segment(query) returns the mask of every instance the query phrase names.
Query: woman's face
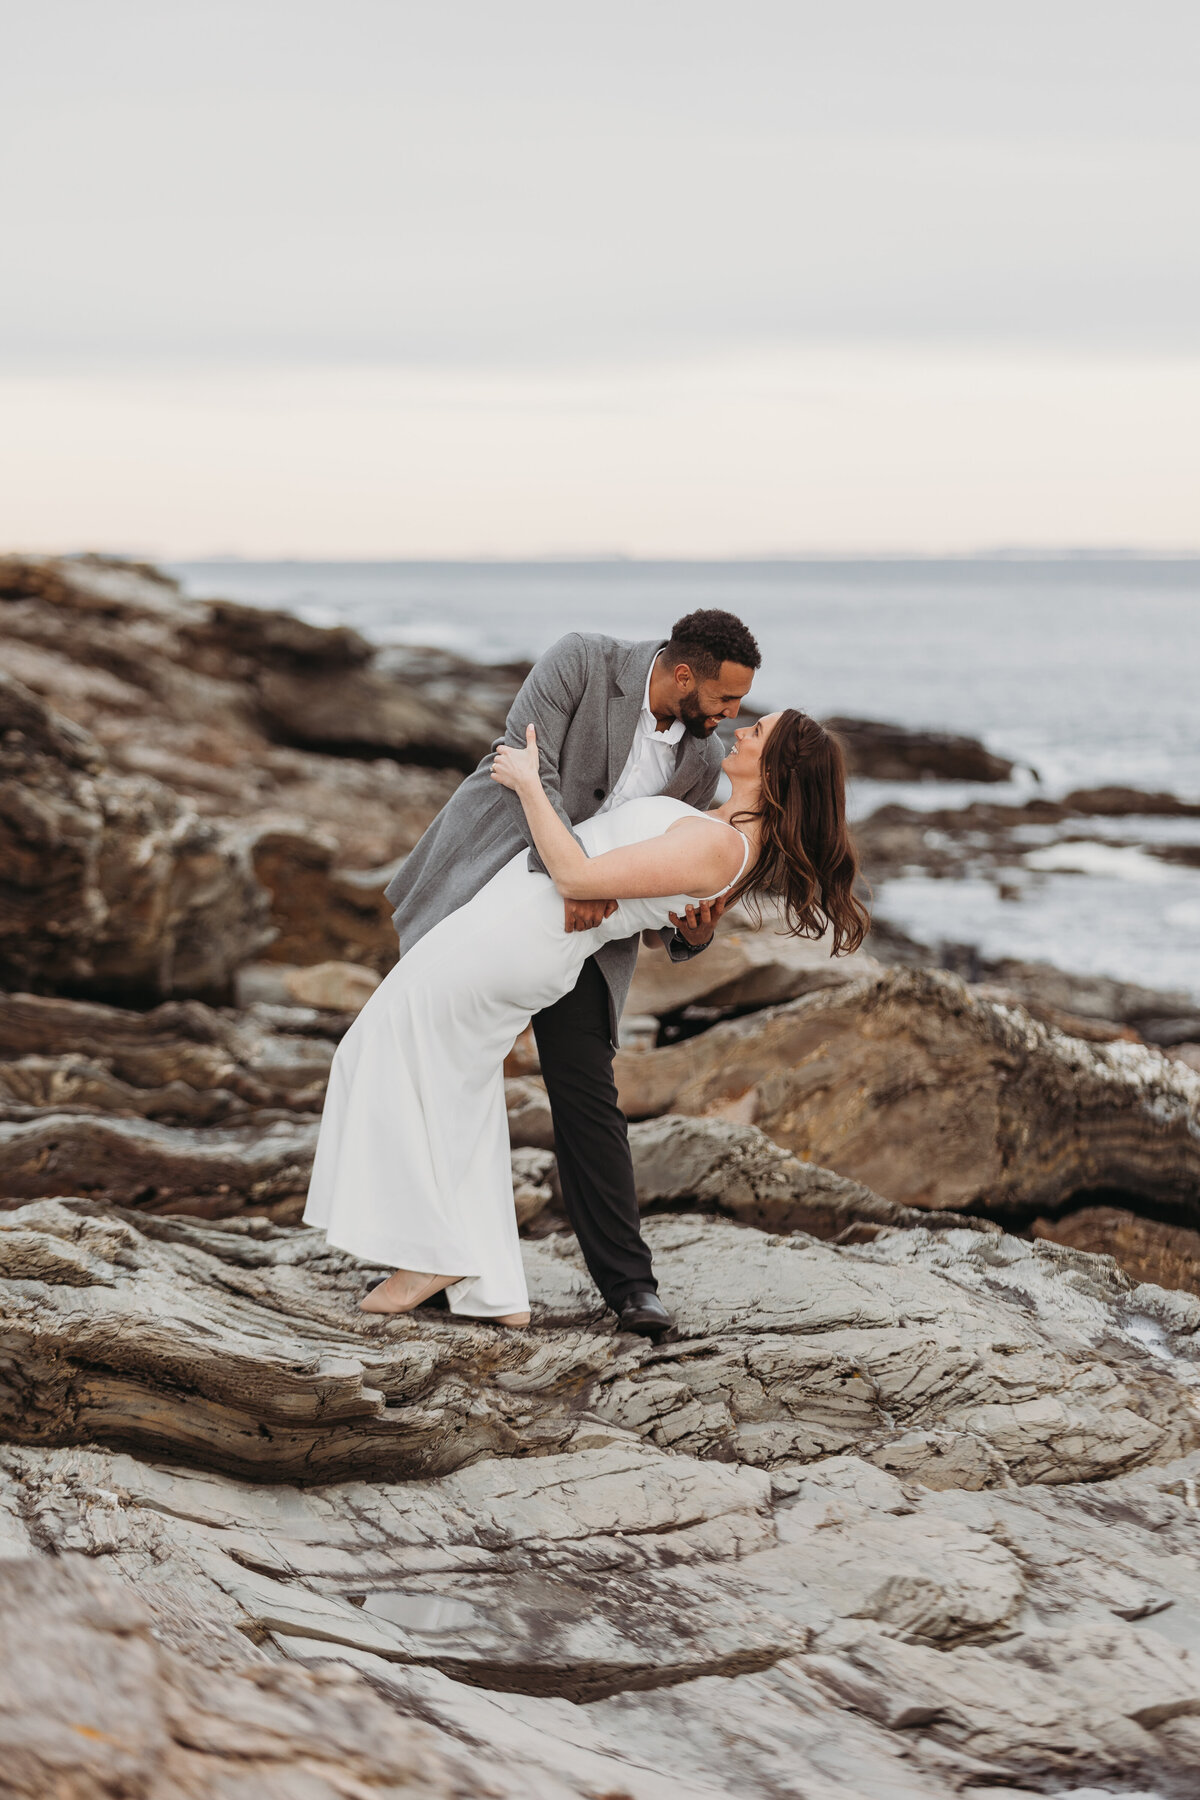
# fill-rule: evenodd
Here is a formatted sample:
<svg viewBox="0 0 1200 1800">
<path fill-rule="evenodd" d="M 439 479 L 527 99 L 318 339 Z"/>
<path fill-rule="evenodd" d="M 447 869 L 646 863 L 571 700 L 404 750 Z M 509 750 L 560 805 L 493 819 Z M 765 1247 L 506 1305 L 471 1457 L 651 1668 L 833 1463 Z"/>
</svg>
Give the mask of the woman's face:
<svg viewBox="0 0 1200 1800">
<path fill-rule="evenodd" d="M 770 734 L 781 715 L 777 712 L 760 718 L 755 725 L 735 731 L 735 746 L 722 763 L 723 770 L 734 779 L 744 779 L 750 776 L 757 776 L 759 763 Z"/>
</svg>

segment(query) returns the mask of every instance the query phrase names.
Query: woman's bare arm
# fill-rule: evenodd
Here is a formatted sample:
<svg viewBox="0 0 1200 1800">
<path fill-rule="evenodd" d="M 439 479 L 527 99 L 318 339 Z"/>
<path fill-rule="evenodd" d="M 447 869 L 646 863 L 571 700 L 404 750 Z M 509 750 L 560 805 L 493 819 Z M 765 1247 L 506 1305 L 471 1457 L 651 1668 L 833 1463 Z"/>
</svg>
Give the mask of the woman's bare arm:
<svg viewBox="0 0 1200 1800">
<path fill-rule="evenodd" d="M 718 890 L 736 876 L 742 860 L 742 841 L 733 829 L 700 819 L 679 821 L 661 836 L 589 858 L 562 822 L 545 793 L 540 777 L 535 727 L 528 726 L 524 752 L 504 746 L 496 752 L 491 777 L 516 792 L 521 800 L 536 849 L 560 893 L 567 899 L 659 897 L 677 894 L 701 895 Z"/>
</svg>

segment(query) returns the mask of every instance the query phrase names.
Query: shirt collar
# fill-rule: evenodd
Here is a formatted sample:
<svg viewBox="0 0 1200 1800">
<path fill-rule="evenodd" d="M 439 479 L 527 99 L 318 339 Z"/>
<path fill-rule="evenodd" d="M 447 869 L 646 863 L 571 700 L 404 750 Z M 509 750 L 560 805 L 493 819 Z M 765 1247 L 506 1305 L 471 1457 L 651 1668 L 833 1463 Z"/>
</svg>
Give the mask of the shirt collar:
<svg viewBox="0 0 1200 1800">
<path fill-rule="evenodd" d="M 665 732 L 659 730 L 657 720 L 650 706 L 650 689 L 652 676 L 661 652 L 652 660 L 647 676 L 641 715 L 641 722 L 645 730 L 659 743 L 670 745 L 676 745 L 684 734 L 685 729 L 684 720 L 676 718 Z"/>
</svg>

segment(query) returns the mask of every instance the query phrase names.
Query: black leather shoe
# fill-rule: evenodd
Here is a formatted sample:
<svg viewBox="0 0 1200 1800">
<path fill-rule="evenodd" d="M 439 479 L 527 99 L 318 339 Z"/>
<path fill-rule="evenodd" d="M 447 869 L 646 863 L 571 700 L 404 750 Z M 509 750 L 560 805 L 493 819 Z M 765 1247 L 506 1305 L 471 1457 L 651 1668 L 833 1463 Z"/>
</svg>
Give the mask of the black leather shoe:
<svg viewBox="0 0 1200 1800">
<path fill-rule="evenodd" d="M 649 1337 L 658 1342 L 673 1329 L 674 1321 L 669 1313 L 653 1290 L 646 1289 L 632 1291 L 621 1304 L 618 1313 L 618 1330 Z"/>
</svg>

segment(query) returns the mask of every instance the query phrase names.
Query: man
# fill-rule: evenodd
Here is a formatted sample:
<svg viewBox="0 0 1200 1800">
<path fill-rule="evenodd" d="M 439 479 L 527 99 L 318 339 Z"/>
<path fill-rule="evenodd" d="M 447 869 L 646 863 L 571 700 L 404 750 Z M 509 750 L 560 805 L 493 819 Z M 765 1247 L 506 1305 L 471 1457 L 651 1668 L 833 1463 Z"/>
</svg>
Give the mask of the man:
<svg viewBox="0 0 1200 1800">
<path fill-rule="evenodd" d="M 546 793 L 568 827 L 631 799 L 662 793 L 706 810 L 715 795 L 724 749 L 714 735 L 721 720 L 736 716 L 761 661 L 756 641 L 740 619 L 713 608 L 694 612 L 677 621 L 668 640 L 628 644 L 597 634 L 570 633 L 536 663 L 508 713 L 505 741 L 523 748 L 527 724 L 535 724 Z M 532 1020 L 551 1108 L 563 1202 L 591 1275 L 623 1329 L 659 1338 L 673 1323 L 657 1294 L 650 1253 L 641 1235 L 626 1121 L 618 1105 L 612 1066 L 620 1017 L 637 957 L 637 937 L 606 945 L 585 964 L 576 989 Z M 490 754 L 452 796 L 387 888 L 402 953 L 470 898 L 524 846 L 530 846 L 530 867 L 540 868 L 518 797 L 490 780 Z M 708 946 L 724 900 L 675 919 L 675 931 L 661 933 L 672 960 L 685 960 Z M 616 908 L 614 901 L 565 902 L 565 930 L 592 930 Z"/>
</svg>

